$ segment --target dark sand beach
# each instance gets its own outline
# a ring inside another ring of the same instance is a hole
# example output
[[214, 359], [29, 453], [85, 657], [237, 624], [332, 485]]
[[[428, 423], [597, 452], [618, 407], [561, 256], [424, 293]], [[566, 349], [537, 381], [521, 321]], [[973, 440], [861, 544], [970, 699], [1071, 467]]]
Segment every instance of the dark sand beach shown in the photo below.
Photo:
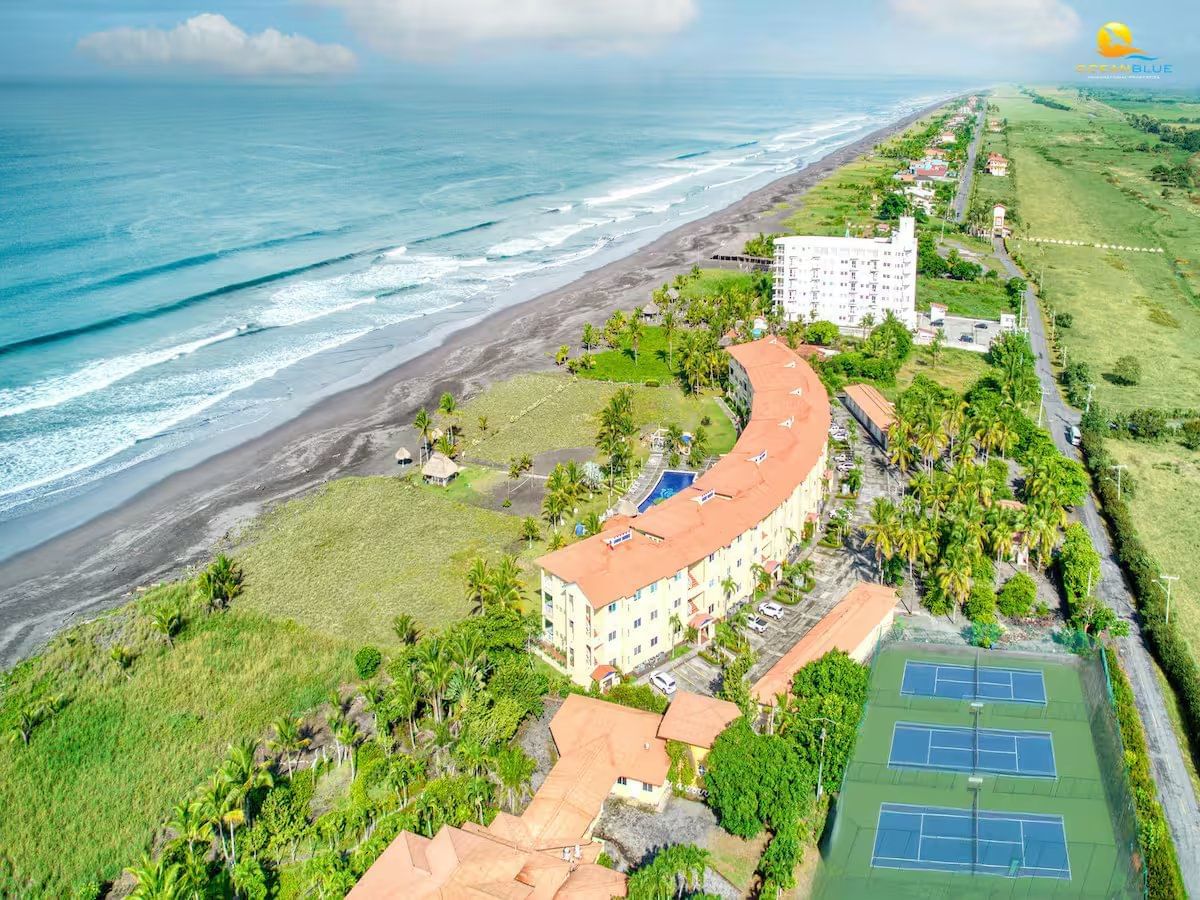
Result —
[[576, 343], [584, 322], [600, 323], [612, 310], [644, 303], [652, 289], [718, 252], [738, 252], [747, 236], [776, 228], [780, 204], [793, 203], [816, 181], [940, 104], [878, 130], [756, 191], [731, 206], [669, 232], [633, 254], [595, 270], [560, 289], [503, 310], [446, 338], [443, 344], [368, 383], [323, 400], [280, 427], [167, 478], [113, 510], [0, 564], [0, 666], [8, 667], [35, 650], [64, 626], [118, 604], [139, 586], [170, 578], [205, 560], [222, 540], [269, 506], [302, 494], [338, 476], [394, 472], [392, 454], [419, 406], [432, 406], [443, 390], [467, 398], [489, 384], [526, 372], [553, 368], [552, 354], [559, 345]]

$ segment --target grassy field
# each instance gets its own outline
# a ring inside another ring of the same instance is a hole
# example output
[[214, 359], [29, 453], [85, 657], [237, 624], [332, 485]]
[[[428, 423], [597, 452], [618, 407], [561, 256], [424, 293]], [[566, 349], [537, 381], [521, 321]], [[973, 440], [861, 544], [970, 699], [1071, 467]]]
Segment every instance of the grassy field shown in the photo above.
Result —
[[935, 366], [929, 346], [916, 346], [897, 374], [895, 387], [880, 388], [884, 394], [893, 400], [910, 385], [919, 373], [959, 393], [963, 392], [990, 368], [983, 354], [947, 347], [942, 350]]
[[[534, 456], [550, 450], [593, 446], [597, 430], [596, 415], [622, 385], [574, 377], [563, 373], [524, 375], [492, 386], [464, 405], [461, 419], [466, 456], [503, 464], [522, 452]], [[677, 387], [665, 382], [657, 389], [634, 385], [634, 416], [639, 426], [678, 424], [685, 430], [694, 430], [706, 416], [712, 422], [707, 428], [714, 453], [727, 452], [736, 438], [733, 427], [710, 395], [686, 395]], [[489, 431], [479, 432], [477, 421], [480, 414], [488, 417]]]
[[673, 336], [669, 347], [664, 330], [658, 326], [646, 326], [636, 355], [627, 340], [618, 348], [594, 352], [595, 367], [580, 371], [580, 376], [587, 379], [641, 384], [648, 380], [656, 381], [660, 384], [670, 384], [679, 374], [679, 356], [672, 351], [678, 349], [680, 338], [678, 330]]
[[979, 279], [973, 282], [957, 281], [949, 279], [919, 276], [917, 282], [917, 309], [927, 311], [931, 302], [945, 304], [949, 315], [998, 321], [1001, 313], [1015, 311], [1004, 289], [1004, 282], [1000, 279]]
[[256, 523], [243, 537], [244, 549], [238, 552], [246, 573], [246, 588], [240, 604], [280, 619], [290, 619], [351, 642], [389, 645], [395, 642], [389, 626], [395, 614], [412, 614], [424, 629], [444, 627], [470, 612], [464, 597], [464, 575], [476, 555], [494, 559], [503, 553], [522, 553], [526, 548], [519, 536], [520, 519], [453, 500], [441, 490], [398, 477], [342, 478], [316, 494], [285, 504]]
[[681, 290], [681, 299], [685, 301], [697, 298], [707, 298], [717, 296], [726, 296], [737, 291], [746, 292], [753, 292], [756, 277], [754, 273], [742, 272], [725, 269], [702, 269], [699, 277], [688, 281]]
[[1180, 580], [1172, 587], [1172, 617], [1195, 650], [1200, 647], [1200, 559], [1196, 552], [1196, 540], [1200, 533], [1200, 453], [1189, 451], [1177, 444], [1149, 444], [1130, 441], [1110, 440], [1106, 446], [1120, 463], [1128, 466], [1134, 478], [1136, 489], [1129, 504], [1137, 529], [1160, 563], [1165, 573], [1180, 575]]
[[350, 648], [299, 626], [236, 610], [196, 618], [170, 649], [159, 639], [151, 637], [125, 678], [109, 659], [104, 642], [112, 639], [108, 620], [85, 627], [77, 640], [54, 649], [34, 665], [54, 678], [91, 655], [86, 674], [70, 680], [72, 700], [34, 732], [29, 747], [5, 742], [0, 748], [0, 857], [11, 863], [17, 883], [6, 890], [0, 863], [0, 895], [69, 897], [74, 886], [114, 879], [148, 847], [152, 832], [170, 811], [221, 760], [230, 741], [261, 737], [275, 717], [311, 709], [341, 682], [351, 677]]
[[848, 223], [861, 223], [865, 220], [873, 220], [881, 198], [872, 193], [871, 186], [877, 178], [894, 174], [899, 168], [899, 162], [870, 154], [860, 158], [833, 172], [806, 192], [798, 209], [783, 221], [784, 229], [795, 234], [840, 235], [844, 233]]
[[[1064, 336], [1069, 358], [1089, 360], [1097, 376], [1096, 396], [1101, 405], [1125, 410], [1139, 406], [1177, 407], [1181, 398], [1200, 396], [1200, 217], [1185, 191], [1164, 189], [1148, 175], [1154, 164], [1174, 164], [1186, 158], [1184, 151], [1137, 153], [1136, 146], [1153, 138], [1127, 125], [1121, 112], [1098, 101], [1080, 99], [1072, 92], [1057, 96], [1074, 107], [1068, 111], [1048, 109], [1013, 91], [999, 91], [992, 99], [1008, 122], [1008, 139], [1015, 165], [1014, 184], [1023, 221], [1010, 245], [1035, 277], [1045, 269], [1043, 294], [1050, 309], [1073, 314], [1074, 326]], [[1132, 351], [1142, 360], [1142, 383], [1136, 388], [1118, 386], [1102, 376], [1112, 372], [1116, 359]], [[1033, 243], [1028, 237], [1078, 240], [1093, 243], [1162, 247], [1166, 252], [1157, 254]]]

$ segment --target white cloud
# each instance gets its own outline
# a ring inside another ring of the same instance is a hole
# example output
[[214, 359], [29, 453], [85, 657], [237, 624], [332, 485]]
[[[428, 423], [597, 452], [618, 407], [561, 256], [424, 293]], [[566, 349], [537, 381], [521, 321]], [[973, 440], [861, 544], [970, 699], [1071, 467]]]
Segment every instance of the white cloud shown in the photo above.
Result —
[[695, 0], [318, 0], [343, 10], [352, 26], [369, 43], [384, 52], [412, 58], [431, 59], [465, 49], [514, 45], [522, 43], [581, 50], [594, 53], [642, 49], [651, 40], [678, 32], [695, 17]]
[[322, 75], [348, 72], [357, 65], [355, 53], [339, 44], [320, 44], [300, 35], [288, 35], [269, 28], [258, 34], [249, 35], [220, 14], [206, 13], [191, 18], [172, 29], [120, 27], [87, 35], [78, 42], [78, 50], [107, 65], [131, 68], [187, 68], [206, 72], [244, 76], [287, 75]]
[[906, 22], [932, 34], [950, 38], [983, 49], [1046, 49], [1066, 44], [1077, 36], [1082, 22], [1075, 10], [1060, 0], [905, 0], [888, 0], [891, 10]]

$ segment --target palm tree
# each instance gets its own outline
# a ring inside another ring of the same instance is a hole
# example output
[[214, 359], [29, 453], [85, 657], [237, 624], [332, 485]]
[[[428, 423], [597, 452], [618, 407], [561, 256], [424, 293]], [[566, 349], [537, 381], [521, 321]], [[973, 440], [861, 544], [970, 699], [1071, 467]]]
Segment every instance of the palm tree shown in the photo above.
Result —
[[480, 415], [477, 420], [477, 424], [480, 432], [486, 434], [489, 427], [489, 421], [487, 415]]
[[392, 628], [398, 639], [403, 645], [410, 646], [416, 643], [420, 636], [420, 632], [413, 617], [408, 614], [399, 614], [392, 620]]
[[224, 553], [218, 555], [208, 567], [202, 571], [197, 581], [199, 589], [211, 607], [224, 607], [240, 593], [243, 579], [242, 569]]
[[455, 455], [457, 446], [453, 437], [453, 429], [451, 428], [440, 436], [435, 445], [438, 452], [442, 453], [445, 457], [452, 457]]
[[597, 330], [593, 324], [589, 322], [584, 324], [582, 334], [582, 338], [581, 342], [588, 353], [598, 342], [599, 336]]
[[434, 428], [434, 424], [432, 418], [426, 409], [423, 407], [419, 409], [414, 418], [413, 427], [417, 430], [421, 440], [421, 450], [422, 454], [428, 453], [431, 435]]
[[669, 623], [674, 641], [674, 637], [678, 635], [683, 629], [682, 621], [678, 614], [674, 612], [672, 612], [669, 618]]
[[586, 535], [597, 535], [602, 529], [602, 523], [598, 514], [594, 511], [587, 514], [582, 521]]
[[303, 718], [280, 717], [273, 724], [275, 736], [267, 741], [267, 748], [282, 755], [285, 762], [289, 776], [293, 773], [293, 754], [297, 754], [311, 744], [311, 739], [304, 736]]
[[472, 613], [483, 615], [490, 599], [491, 585], [491, 572], [486, 560], [477, 556], [471, 563], [466, 576], [466, 599], [472, 606]]
[[488, 755], [485, 749], [479, 741], [472, 738], [463, 738], [455, 747], [454, 754], [461, 766], [464, 773], [471, 776], [478, 776], [487, 768]]
[[137, 881], [134, 890], [127, 895], [130, 900], [174, 900], [183, 896], [182, 867], [177, 863], [170, 863], [162, 856], [154, 860], [150, 855], [144, 854], [141, 863], [125, 870]]
[[46, 712], [44, 705], [30, 701], [20, 706], [10, 726], [9, 736], [13, 743], [20, 741], [27, 747], [33, 731], [41, 721], [45, 718]]
[[500, 786], [505, 792], [509, 811], [514, 813], [517, 805], [528, 787], [529, 780], [536, 769], [536, 762], [528, 756], [517, 746], [506, 746], [500, 750], [496, 757], [495, 773]]
[[210, 845], [213, 834], [211, 821], [205, 816], [202, 803], [199, 799], [191, 799], [176, 804], [167, 825], [175, 836], [167, 846], [174, 847], [186, 847], [196, 844]]
[[640, 314], [636, 312], [629, 320], [626, 326], [626, 331], [634, 357], [636, 367], [638, 360], [638, 353], [641, 341], [644, 334], [644, 328]]
[[415, 730], [414, 721], [421, 698], [421, 690], [416, 677], [410, 669], [404, 669], [397, 673], [388, 690], [388, 701], [391, 711], [406, 722], [409, 731], [410, 745], [415, 745]]
[[435, 638], [418, 645], [419, 676], [431, 694], [435, 722], [442, 722], [442, 700], [452, 669], [452, 663], [441, 642]]
[[672, 308], [666, 308], [661, 317], [661, 326], [668, 343], [668, 365], [673, 371], [673, 338], [678, 326], [677, 319], [675, 313]]
[[729, 574], [721, 580], [720, 585], [723, 594], [726, 600], [726, 606], [732, 597], [739, 589], [738, 584]]
[[248, 820], [250, 799], [257, 789], [273, 787], [274, 781], [269, 768], [255, 759], [257, 744], [251, 740], [230, 745], [227, 758], [222, 770], [232, 785], [242, 807], [243, 821]]
[[537, 521], [533, 516], [526, 516], [522, 522], [521, 537], [527, 541], [527, 545], [530, 549], [534, 541], [540, 539], [540, 532]]
[[122, 645], [117, 644], [110, 647], [110, 657], [118, 666], [128, 679], [130, 676], [130, 668], [135, 657], [132, 651], [128, 648]]
[[173, 647], [173, 636], [182, 628], [183, 620], [181, 608], [176, 602], [165, 602], [153, 607], [148, 612], [153, 627], [163, 635], [169, 647]]
[[356, 770], [356, 751], [357, 745], [363, 736], [357, 724], [352, 718], [344, 717], [338, 724], [336, 731], [336, 739], [339, 745], [345, 749], [345, 757], [351, 762], [351, 778], [355, 778]]
[[450, 435], [450, 439], [453, 443], [454, 423], [454, 418], [457, 414], [458, 410], [458, 405], [453, 395], [449, 392], [444, 392], [439, 401], [439, 411], [445, 415], [448, 419], [448, 430]]
[[952, 600], [956, 606], [965, 602], [971, 591], [970, 565], [961, 549], [953, 548], [947, 550], [935, 568], [933, 575], [936, 583], [944, 596]]
[[864, 526], [864, 545], [874, 547], [876, 560], [879, 570], [879, 579], [883, 581], [883, 560], [892, 558], [895, 554], [898, 531], [898, 514], [895, 505], [885, 497], [877, 497], [873, 502], [871, 512], [871, 521]]

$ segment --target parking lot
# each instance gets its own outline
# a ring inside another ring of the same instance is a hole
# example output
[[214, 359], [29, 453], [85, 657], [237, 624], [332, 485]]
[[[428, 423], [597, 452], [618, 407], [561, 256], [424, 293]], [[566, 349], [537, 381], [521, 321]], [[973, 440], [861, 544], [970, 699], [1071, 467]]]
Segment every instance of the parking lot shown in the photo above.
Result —
[[[941, 328], [945, 334], [944, 346], [983, 353], [987, 351], [993, 341], [1003, 333], [999, 321], [952, 316], [946, 316], [942, 323], [936, 326], [931, 325], [928, 313], [918, 313], [918, 328], [929, 333]], [[918, 342], [929, 343], [928, 339]]]

